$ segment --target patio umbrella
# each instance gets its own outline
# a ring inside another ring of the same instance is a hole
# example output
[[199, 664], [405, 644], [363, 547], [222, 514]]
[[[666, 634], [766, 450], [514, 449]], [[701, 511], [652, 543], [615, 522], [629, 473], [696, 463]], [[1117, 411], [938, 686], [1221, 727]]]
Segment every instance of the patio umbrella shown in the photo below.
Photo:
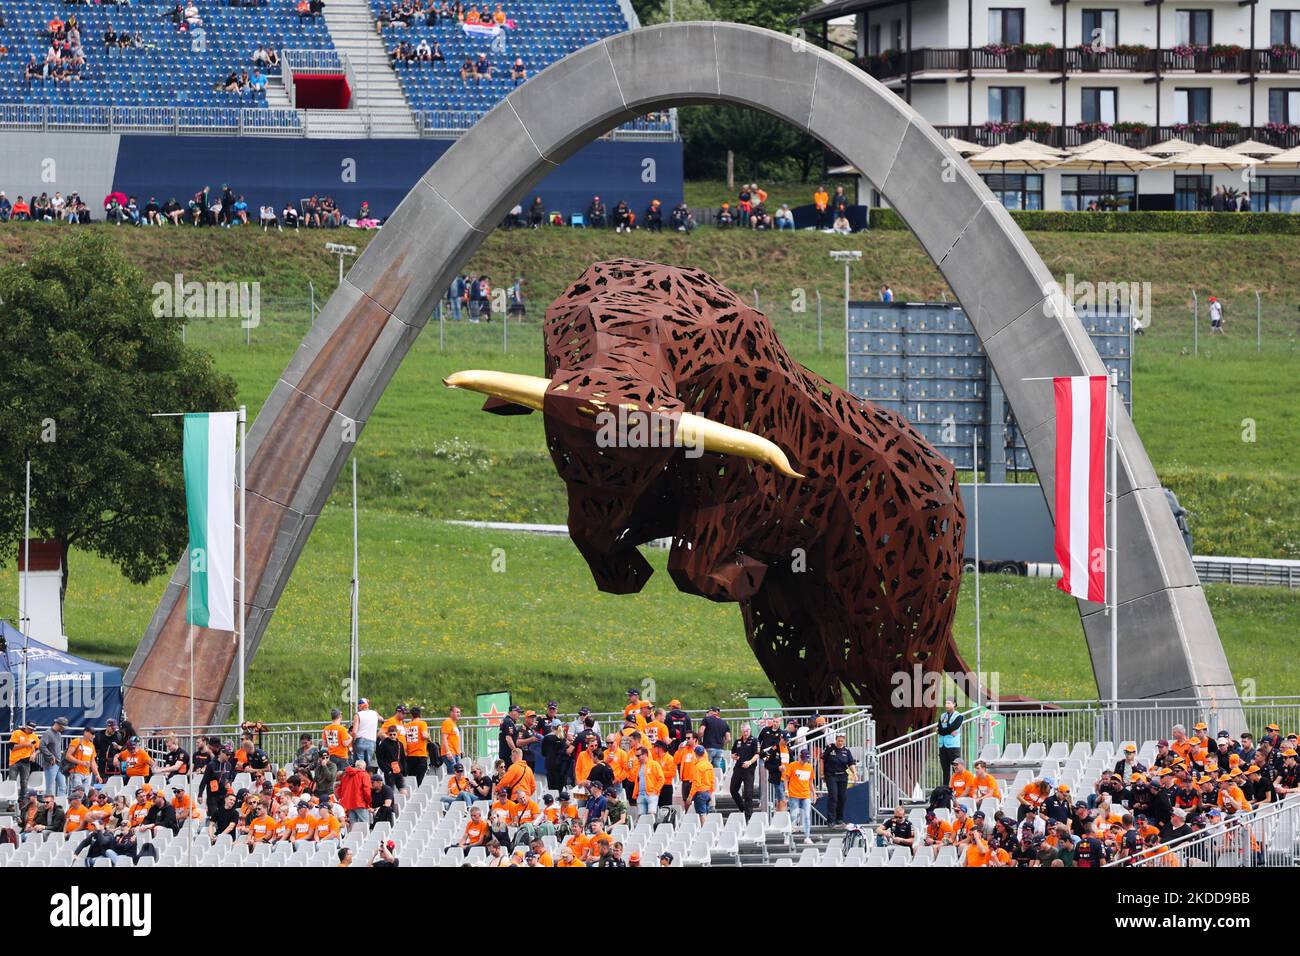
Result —
[[1180, 138], [1173, 138], [1145, 148], [1141, 151], [1156, 156], [1171, 156], [1180, 154], [1194, 148], [1194, 144]]
[[968, 156], [984, 152], [988, 148], [983, 146], [963, 140], [957, 137], [948, 137], [946, 141], [954, 151], [963, 156]]
[[995, 170], [999, 168], [1004, 179], [1009, 166], [1018, 171], [1039, 171], [1052, 166], [1062, 158], [1062, 154], [1033, 141], [1023, 141], [1015, 143], [1002, 143], [966, 160], [973, 170]]
[[1284, 152], [1278, 147], [1252, 139], [1228, 147], [1228, 151], [1258, 158], [1267, 158]]
[[1232, 152], [1226, 149], [1203, 144], [1192, 148], [1157, 164], [1157, 168], [1166, 168], [1176, 171], [1200, 172], [1203, 177], [1210, 172], [1229, 172], [1260, 165], [1261, 161], [1250, 156]]
[[1263, 165], [1268, 168], [1294, 168], [1300, 165], [1300, 145], [1271, 156], [1265, 161]]
[[[1136, 174], [1143, 170], [1159, 164], [1160, 160], [1143, 152], [1121, 144], [1099, 139], [1085, 145], [1052, 167], [1057, 170], [1068, 171], [1094, 172], [1100, 168], [1103, 177], [1107, 175], [1109, 166], [1114, 165]], [[1134, 203], [1135, 209], [1138, 204], [1138, 195], [1135, 191]]]

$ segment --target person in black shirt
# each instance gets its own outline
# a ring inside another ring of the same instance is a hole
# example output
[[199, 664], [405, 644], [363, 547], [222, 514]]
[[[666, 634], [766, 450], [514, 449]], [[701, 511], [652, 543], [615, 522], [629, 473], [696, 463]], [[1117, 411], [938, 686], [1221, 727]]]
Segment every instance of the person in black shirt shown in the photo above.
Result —
[[546, 734], [541, 743], [541, 749], [547, 788], [557, 790], [567, 786], [572, 775], [572, 756], [575, 752], [569, 738], [567, 726], [561, 721], [556, 721], [551, 731]]
[[1186, 822], [1186, 812], [1180, 808], [1172, 810], [1170, 821], [1162, 828], [1160, 838], [1163, 843], [1171, 840], [1190, 835], [1194, 831]]
[[[674, 791], [672, 783], [665, 772], [665, 781], [660, 791], [658, 799], [658, 808], [661, 809], [666, 807], [671, 808], [673, 804]], [[652, 746], [651, 759], [661, 763], [664, 756], [670, 754], [670, 743], [665, 740], [656, 740]]]
[[669, 704], [669, 709], [666, 715], [665, 722], [669, 732], [670, 752], [675, 754], [679, 746], [692, 731], [692, 722], [688, 714], [682, 709], [679, 701], [673, 699]]
[[374, 810], [372, 825], [382, 822], [395, 822], [397, 818], [396, 791], [394, 787], [387, 783], [378, 773], [371, 778], [371, 806]]
[[895, 808], [893, 816], [876, 828], [877, 846], [905, 846], [909, 848], [913, 847], [915, 838], [914, 827], [906, 815], [905, 808], [900, 804]]
[[592, 767], [587, 778], [588, 787], [594, 783], [599, 783], [606, 794], [612, 793], [615, 783], [613, 772], [609, 764], [604, 761], [604, 750], [597, 748], [594, 754], [596, 762]]
[[512, 752], [517, 746], [516, 739], [518, 735], [518, 728], [517, 721], [522, 709], [519, 705], [512, 705], [506, 716], [501, 719], [499, 726], [499, 759], [504, 760], [509, 764], [512, 759]]
[[389, 840], [382, 843], [376, 849], [369, 863], [371, 868], [395, 868], [400, 866], [400, 860], [394, 855], [395, 845], [394, 841]]
[[405, 748], [398, 735], [397, 725], [390, 725], [384, 737], [379, 742], [376, 749], [376, 761], [386, 784], [398, 790], [405, 790]]
[[190, 758], [186, 750], [180, 746], [179, 740], [175, 735], [167, 736], [166, 742], [167, 750], [161, 762], [158, 772], [166, 774], [168, 782], [173, 776], [189, 774]]
[[106, 778], [115, 774], [115, 757], [125, 748], [126, 736], [119, 728], [116, 720], [110, 718], [106, 723], [105, 729], [96, 734], [93, 741], [96, 752], [96, 759], [101, 777]]
[[229, 793], [235, 773], [234, 765], [229, 749], [216, 744], [214, 748], [214, 756], [208, 762], [200, 783], [200, 790], [205, 796], [210, 816], [220, 809], [225, 796]]
[[757, 766], [759, 760], [757, 739], [753, 737], [749, 722], [745, 721], [741, 727], [741, 735], [732, 746], [731, 751], [735, 764], [730, 783], [730, 794], [748, 821], [752, 813], [754, 798], [754, 785]]
[[759, 752], [763, 762], [768, 788], [768, 798], [773, 810], [780, 811], [786, 809], [785, 790], [781, 776], [783, 767], [781, 759], [781, 746], [786, 738], [779, 725], [779, 717], [771, 716], [758, 735]]
[[837, 734], [833, 744], [825, 748], [822, 753], [823, 773], [828, 793], [827, 816], [831, 825], [840, 825], [844, 822], [843, 818], [850, 775], [856, 761], [846, 744], [845, 734]]
[[702, 720], [699, 729], [700, 744], [705, 747], [709, 759], [716, 770], [725, 773], [726, 765], [724, 754], [731, 739], [730, 729], [720, 716], [720, 710], [716, 705], [710, 707], [706, 715]]
[[214, 813], [210, 815], [208, 830], [211, 841], [215, 844], [219, 837], [228, 836], [233, 839], [236, 835], [240, 822], [239, 812], [235, 805], [236, 794], [227, 792], [221, 804]]
[[146, 815], [142, 828], [147, 828], [155, 835], [159, 826], [168, 829], [174, 834], [180, 829], [175, 810], [167, 800], [163, 790], [154, 791], [152, 804]]
[[1092, 827], [1088, 828], [1074, 848], [1074, 866], [1080, 868], [1099, 868], [1105, 865], [1106, 859], [1106, 852], [1103, 842], [1097, 838]]

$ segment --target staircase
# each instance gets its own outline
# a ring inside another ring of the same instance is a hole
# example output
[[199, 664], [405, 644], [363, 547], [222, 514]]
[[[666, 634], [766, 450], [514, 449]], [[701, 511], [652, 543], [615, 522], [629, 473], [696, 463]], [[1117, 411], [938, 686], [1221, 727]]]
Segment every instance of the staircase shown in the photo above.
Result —
[[392, 138], [417, 137], [418, 131], [414, 117], [397, 77], [389, 63], [384, 42], [376, 32], [369, 0], [329, 0], [325, 7], [324, 17], [336, 49], [349, 59], [356, 83], [351, 110], [343, 111], [302, 110], [308, 136], [367, 136]]

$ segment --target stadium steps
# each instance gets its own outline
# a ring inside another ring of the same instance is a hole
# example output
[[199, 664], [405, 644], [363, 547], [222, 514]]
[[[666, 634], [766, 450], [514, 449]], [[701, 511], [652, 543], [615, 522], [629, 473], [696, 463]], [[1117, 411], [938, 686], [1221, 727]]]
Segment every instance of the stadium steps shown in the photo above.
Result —
[[326, 5], [324, 14], [334, 47], [349, 58], [357, 86], [353, 98], [353, 109], [366, 117], [372, 136], [400, 138], [418, 136], [418, 131], [413, 113], [399, 81], [388, 61], [384, 43], [375, 30], [374, 19], [367, 0], [331, 0]]

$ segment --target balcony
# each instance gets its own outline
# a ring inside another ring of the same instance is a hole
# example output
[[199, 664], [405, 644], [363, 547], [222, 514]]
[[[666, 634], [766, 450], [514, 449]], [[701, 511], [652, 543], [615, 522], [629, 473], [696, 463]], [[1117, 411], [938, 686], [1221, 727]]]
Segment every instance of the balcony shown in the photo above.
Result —
[[1300, 53], [1293, 50], [1247, 49], [1231, 46], [1218, 46], [1202, 49], [1179, 47], [1155, 50], [1140, 46], [1121, 45], [1104, 51], [1095, 51], [1087, 47], [1053, 48], [1031, 44], [1020, 48], [920, 48], [910, 51], [888, 51], [856, 61], [863, 70], [881, 82], [897, 79], [908, 74], [964, 74], [969, 70], [973, 72], [1058, 74], [1116, 72], [1140, 74], [1181, 74], [1192, 73], [1233, 75], [1300, 73]]
[[1187, 124], [1160, 126], [1142, 126], [1138, 124], [1122, 124], [1120, 129], [1083, 124], [1062, 126], [1030, 123], [1026, 128], [999, 129], [986, 126], [940, 125], [935, 127], [943, 137], [954, 137], [983, 146], [991, 146], [1031, 139], [1058, 149], [1069, 149], [1097, 139], [1103, 139], [1140, 149], [1174, 138], [1226, 148], [1251, 138], [1285, 150], [1300, 145], [1300, 126], [1281, 128], [1258, 127], [1254, 129], [1229, 123]]

